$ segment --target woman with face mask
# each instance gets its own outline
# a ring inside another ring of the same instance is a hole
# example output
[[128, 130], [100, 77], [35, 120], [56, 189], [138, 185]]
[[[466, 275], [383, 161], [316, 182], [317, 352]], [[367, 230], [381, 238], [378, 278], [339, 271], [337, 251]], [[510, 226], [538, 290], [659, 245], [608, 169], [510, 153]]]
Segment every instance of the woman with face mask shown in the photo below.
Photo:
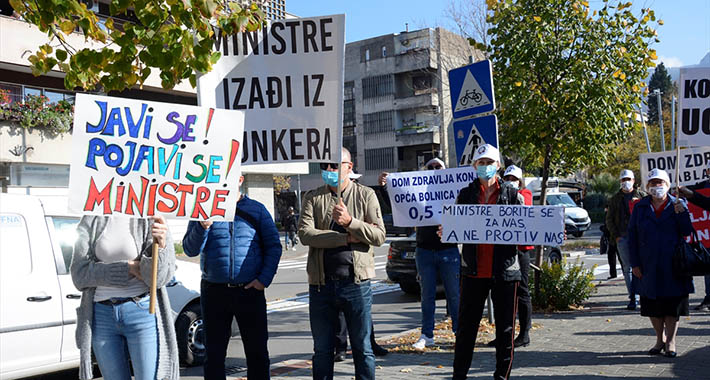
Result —
[[641, 296], [641, 315], [649, 317], [656, 334], [656, 344], [648, 351], [648, 355], [658, 355], [662, 353], [667, 357], [674, 358], [677, 352], [675, 339], [678, 326], [679, 317], [689, 315], [688, 295], [694, 291], [691, 277], [681, 279], [674, 276], [672, 272], [672, 258], [676, 245], [686, 236], [692, 233], [693, 229], [689, 213], [684, 201], [669, 194], [670, 178], [664, 170], [654, 169], [649, 172], [647, 179], [647, 189], [650, 195], [645, 197], [634, 207], [629, 224], [628, 233], [631, 266], [634, 277], [634, 288]]

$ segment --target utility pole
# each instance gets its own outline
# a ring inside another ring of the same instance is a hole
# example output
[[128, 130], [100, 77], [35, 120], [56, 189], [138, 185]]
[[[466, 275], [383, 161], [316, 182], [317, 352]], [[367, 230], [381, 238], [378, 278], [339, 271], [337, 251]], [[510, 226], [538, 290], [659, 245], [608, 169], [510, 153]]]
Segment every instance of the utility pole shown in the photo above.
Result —
[[658, 120], [660, 129], [661, 145], [661, 151], [665, 151], [665, 143], [664, 130], [662, 112], [662, 106], [661, 93], [659, 89], [655, 89], [654, 92], [655, 93], [657, 97], [658, 113]]

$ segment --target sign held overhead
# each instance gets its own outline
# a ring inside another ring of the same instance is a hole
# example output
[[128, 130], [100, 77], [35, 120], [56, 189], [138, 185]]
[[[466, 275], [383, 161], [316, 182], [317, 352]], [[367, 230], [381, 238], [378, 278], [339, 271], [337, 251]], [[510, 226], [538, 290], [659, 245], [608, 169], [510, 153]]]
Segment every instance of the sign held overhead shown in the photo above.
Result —
[[198, 77], [198, 100], [200, 105], [226, 109], [244, 110], [245, 120], [242, 163], [246, 165], [287, 162], [338, 162], [342, 141], [344, 45], [345, 15], [335, 15], [322, 17], [274, 21], [260, 31], [240, 33], [225, 37], [217, 30], [214, 36], [214, 50], [223, 54], [210, 73]]
[[689, 67], [691, 68], [680, 68], [679, 91], [679, 104], [678, 121], [679, 131], [678, 142], [679, 146], [710, 146], [710, 67]]

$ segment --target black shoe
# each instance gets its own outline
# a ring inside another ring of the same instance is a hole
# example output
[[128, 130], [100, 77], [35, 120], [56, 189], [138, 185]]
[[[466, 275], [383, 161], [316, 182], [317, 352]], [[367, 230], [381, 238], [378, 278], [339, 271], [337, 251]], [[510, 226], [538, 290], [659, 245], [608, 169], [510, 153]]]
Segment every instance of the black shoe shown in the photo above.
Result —
[[346, 353], [344, 352], [337, 352], [334, 358], [335, 363], [336, 362], [340, 362], [345, 361], [346, 357]]
[[665, 347], [656, 348], [658, 347], [653, 347], [648, 351], [648, 355], [652, 355], [652, 356], [661, 354], [663, 352], [664, 348]]
[[486, 345], [489, 347], [495, 347], [496, 345], [496, 339], [492, 339], [494, 340], [489, 341]]
[[372, 347], [373, 353], [374, 355], [378, 357], [385, 356], [387, 355], [389, 351], [377, 344]]
[[710, 299], [706, 297], [699, 305], [694, 308], [696, 310], [701, 310], [705, 308], [709, 308], [710, 310]]
[[636, 310], [637, 306], [637, 303], [635, 299], [631, 299], [629, 302], [629, 303], [626, 308], [628, 309], [626, 310]]
[[664, 355], [666, 357], [671, 358], [675, 358], [677, 356], [677, 352], [675, 351], [666, 351]]
[[518, 336], [514, 341], [514, 347], [516, 348], [521, 347], [525, 347], [529, 345], [530, 344], [530, 340], [529, 337], [524, 337]]

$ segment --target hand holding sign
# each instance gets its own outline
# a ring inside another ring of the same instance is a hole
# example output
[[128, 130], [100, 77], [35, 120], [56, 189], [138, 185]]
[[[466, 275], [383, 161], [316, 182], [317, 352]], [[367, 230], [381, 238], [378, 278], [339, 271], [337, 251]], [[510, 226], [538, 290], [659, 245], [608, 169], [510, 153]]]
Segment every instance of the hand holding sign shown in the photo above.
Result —
[[342, 200], [341, 198], [339, 205], [338, 203], [334, 208], [333, 213], [333, 221], [341, 226], [346, 227], [350, 225], [352, 218]]
[[154, 243], [157, 243], [160, 248], [165, 248], [166, 244], [166, 238], [168, 230], [167, 222], [163, 216], [156, 216], [152, 217], [153, 221], [154, 221], [151, 229], [151, 235], [152, 233]]

